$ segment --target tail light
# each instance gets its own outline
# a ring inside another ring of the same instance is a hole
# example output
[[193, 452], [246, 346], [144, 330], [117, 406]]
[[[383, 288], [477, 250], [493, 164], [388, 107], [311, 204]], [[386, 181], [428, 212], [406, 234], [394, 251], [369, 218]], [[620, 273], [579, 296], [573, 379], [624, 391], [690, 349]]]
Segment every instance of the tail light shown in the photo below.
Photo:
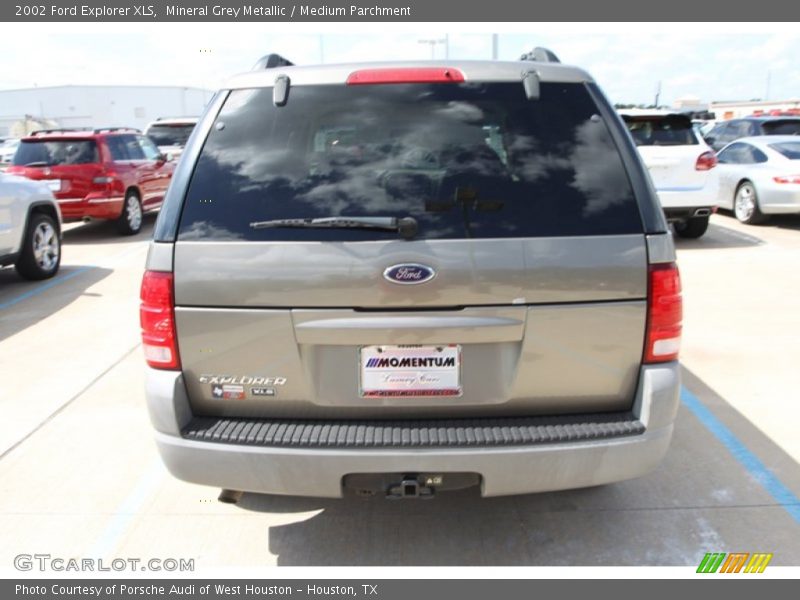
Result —
[[675, 263], [649, 265], [649, 284], [646, 339], [644, 362], [648, 364], [671, 361], [678, 359], [682, 327], [682, 302], [680, 276], [678, 268]]
[[140, 321], [142, 333], [142, 343], [147, 364], [152, 367], [162, 369], [180, 369], [180, 360], [178, 352], [174, 310], [173, 273], [146, 271], [144, 275], [141, 288]]
[[701, 154], [697, 159], [695, 166], [695, 170], [700, 171], [705, 171], [710, 170], [715, 167], [718, 163], [717, 157], [715, 153], [711, 151], [706, 151]]
[[117, 179], [117, 174], [113, 171], [106, 171], [100, 176], [94, 177], [92, 180], [92, 184], [97, 187], [98, 187], [103, 191], [110, 190]]
[[777, 183], [786, 184], [800, 184], [800, 174], [796, 175], [777, 176], [772, 179]]

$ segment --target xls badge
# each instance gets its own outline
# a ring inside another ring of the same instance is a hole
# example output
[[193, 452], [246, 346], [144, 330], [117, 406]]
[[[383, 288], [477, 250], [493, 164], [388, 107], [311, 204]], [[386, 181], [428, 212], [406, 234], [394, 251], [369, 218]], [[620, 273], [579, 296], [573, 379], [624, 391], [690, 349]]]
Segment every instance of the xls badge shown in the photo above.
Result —
[[276, 390], [273, 388], [253, 387], [249, 390], [253, 396], [265, 396], [274, 397], [276, 394]]

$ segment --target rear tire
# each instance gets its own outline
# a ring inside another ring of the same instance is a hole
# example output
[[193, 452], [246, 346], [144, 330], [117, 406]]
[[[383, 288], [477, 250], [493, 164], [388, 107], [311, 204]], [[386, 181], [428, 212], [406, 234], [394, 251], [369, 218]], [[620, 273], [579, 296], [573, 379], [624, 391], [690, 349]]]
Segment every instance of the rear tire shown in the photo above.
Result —
[[142, 208], [140, 198], [136, 192], [131, 191], [126, 194], [121, 215], [116, 222], [118, 231], [122, 235], [135, 235], [141, 230], [143, 218], [142, 217]]
[[694, 239], [702, 237], [707, 230], [709, 223], [709, 216], [703, 217], [692, 217], [684, 221], [676, 222], [674, 226], [676, 234], [681, 238]]
[[749, 181], [744, 181], [738, 186], [734, 197], [733, 210], [735, 216], [741, 223], [754, 225], [763, 223], [767, 221], [768, 217], [762, 213], [759, 207], [758, 198], [754, 184]]
[[15, 265], [15, 269], [21, 277], [31, 280], [40, 280], [49, 278], [55, 275], [60, 266], [61, 248], [57, 225], [54, 219], [47, 214], [39, 213], [33, 213], [26, 229], [20, 256]]

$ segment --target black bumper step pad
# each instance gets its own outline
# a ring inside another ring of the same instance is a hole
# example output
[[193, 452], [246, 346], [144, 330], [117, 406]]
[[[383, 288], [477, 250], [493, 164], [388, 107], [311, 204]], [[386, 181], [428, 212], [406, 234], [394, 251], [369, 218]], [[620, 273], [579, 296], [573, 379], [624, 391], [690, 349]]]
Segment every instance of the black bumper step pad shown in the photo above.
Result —
[[181, 431], [184, 438], [197, 441], [284, 448], [371, 448], [394, 449], [519, 446], [588, 441], [643, 434], [645, 426], [629, 412], [551, 417], [519, 417], [409, 420], [301, 420], [211, 417], [196, 417]]

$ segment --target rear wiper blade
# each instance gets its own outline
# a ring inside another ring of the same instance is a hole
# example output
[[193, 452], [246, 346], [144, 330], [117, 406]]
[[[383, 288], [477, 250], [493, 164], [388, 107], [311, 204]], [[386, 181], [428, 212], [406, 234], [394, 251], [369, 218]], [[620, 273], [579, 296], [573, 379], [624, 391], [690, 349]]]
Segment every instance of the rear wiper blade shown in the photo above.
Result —
[[250, 227], [254, 229], [279, 228], [352, 228], [397, 231], [405, 239], [412, 239], [416, 234], [418, 229], [416, 220], [411, 217], [325, 217], [317, 218], [277, 219], [250, 223]]
[[24, 167], [32, 167], [49, 166], [50, 163], [43, 161], [36, 161], [25, 164]]

